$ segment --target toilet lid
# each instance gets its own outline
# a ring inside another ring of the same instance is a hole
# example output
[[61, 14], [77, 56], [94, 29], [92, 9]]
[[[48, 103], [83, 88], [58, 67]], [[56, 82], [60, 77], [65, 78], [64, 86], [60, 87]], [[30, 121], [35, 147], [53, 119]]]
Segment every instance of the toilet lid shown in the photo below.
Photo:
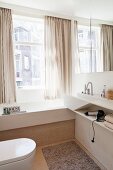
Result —
[[20, 139], [9, 140], [0, 142], [0, 166], [4, 164], [18, 161], [24, 159], [28, 157], [32, 154], [36, 147], [36, 143], [31, 139], [25, 138], [18, 138]]

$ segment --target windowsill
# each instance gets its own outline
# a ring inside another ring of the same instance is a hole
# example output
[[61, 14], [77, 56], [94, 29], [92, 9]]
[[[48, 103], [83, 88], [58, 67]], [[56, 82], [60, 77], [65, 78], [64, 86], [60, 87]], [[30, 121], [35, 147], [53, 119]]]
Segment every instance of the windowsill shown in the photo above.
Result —
[[55, 99], [53, 100], [46, 100], [30, 103], [20, 103], [21, 108], [22, 110], [26, 110], [28, 112], [26, 113], [31, 112], [44, 111], [58, 109], [65, 108], [64, 103], [62, 99]]
[[23, 86], [21, 87], [17, 87], [17, 90], [41, 90], [45, 89], [41, 86], [42, 87], [32, 86], [24, 86], [26, 87]]

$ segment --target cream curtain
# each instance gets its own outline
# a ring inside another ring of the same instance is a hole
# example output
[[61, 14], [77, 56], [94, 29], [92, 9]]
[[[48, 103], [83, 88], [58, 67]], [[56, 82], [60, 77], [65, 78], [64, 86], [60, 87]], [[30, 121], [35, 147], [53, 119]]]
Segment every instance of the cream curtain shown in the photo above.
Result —
[[16, 101], [15, 84], [14, 64], [13, 53], [12, 33], [12, 17], [11, 10], [9, 9], [0, 8], [0, 103], [7, 103], [14, 102]]
[[101, 28], [101, 49], [103, 61], [103, 71], [112, 71], [113, 69], [113, 26], [106, 25], [102, 25]]
[[64, 94], [70, 94], [71, 92], [71, 84], [72, 80], [71, 69], [72, 64], [71, 49], [71, 21], [69, 20], [46, 16], [45, 19], [45, 53], [46, 61], [45, 80], [46, 84], [45, 97], [48, 99], [53, 99], [61, 96]]

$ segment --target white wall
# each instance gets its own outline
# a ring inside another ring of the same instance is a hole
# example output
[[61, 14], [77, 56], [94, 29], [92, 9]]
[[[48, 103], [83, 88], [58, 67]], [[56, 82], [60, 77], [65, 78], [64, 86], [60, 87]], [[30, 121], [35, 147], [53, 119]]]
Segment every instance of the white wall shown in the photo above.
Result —
[[85, 90], [84, 89], [85, 84], [87, 84], [90, 80], [93, 84], [93, 86], [94, 94], [98, 94], [100, 95], [103, 89], [104, 85], [106, 85], [106, 89], [110, 89], [109, 88], [113, 89], [113, 71], [109, 71], [111, 72], [103, 72], [97, 73], [81, 74], [75, 74], [75, 76], [73, 82], [73, 93], [72, 95], [74, 96], [78, 94], [76, 93], [80, 93]]

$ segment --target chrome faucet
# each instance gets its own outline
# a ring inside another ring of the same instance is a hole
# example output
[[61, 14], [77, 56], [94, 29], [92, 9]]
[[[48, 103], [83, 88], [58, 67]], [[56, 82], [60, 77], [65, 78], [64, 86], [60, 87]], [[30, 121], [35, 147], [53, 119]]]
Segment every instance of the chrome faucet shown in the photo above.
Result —
[[[85, 83], [85, 94], [88, 94], [93, 95], [93, 86], [92, 82], [88, 82], [87, 85]], [[89, 87], [90, 84], [90, 89]]]

